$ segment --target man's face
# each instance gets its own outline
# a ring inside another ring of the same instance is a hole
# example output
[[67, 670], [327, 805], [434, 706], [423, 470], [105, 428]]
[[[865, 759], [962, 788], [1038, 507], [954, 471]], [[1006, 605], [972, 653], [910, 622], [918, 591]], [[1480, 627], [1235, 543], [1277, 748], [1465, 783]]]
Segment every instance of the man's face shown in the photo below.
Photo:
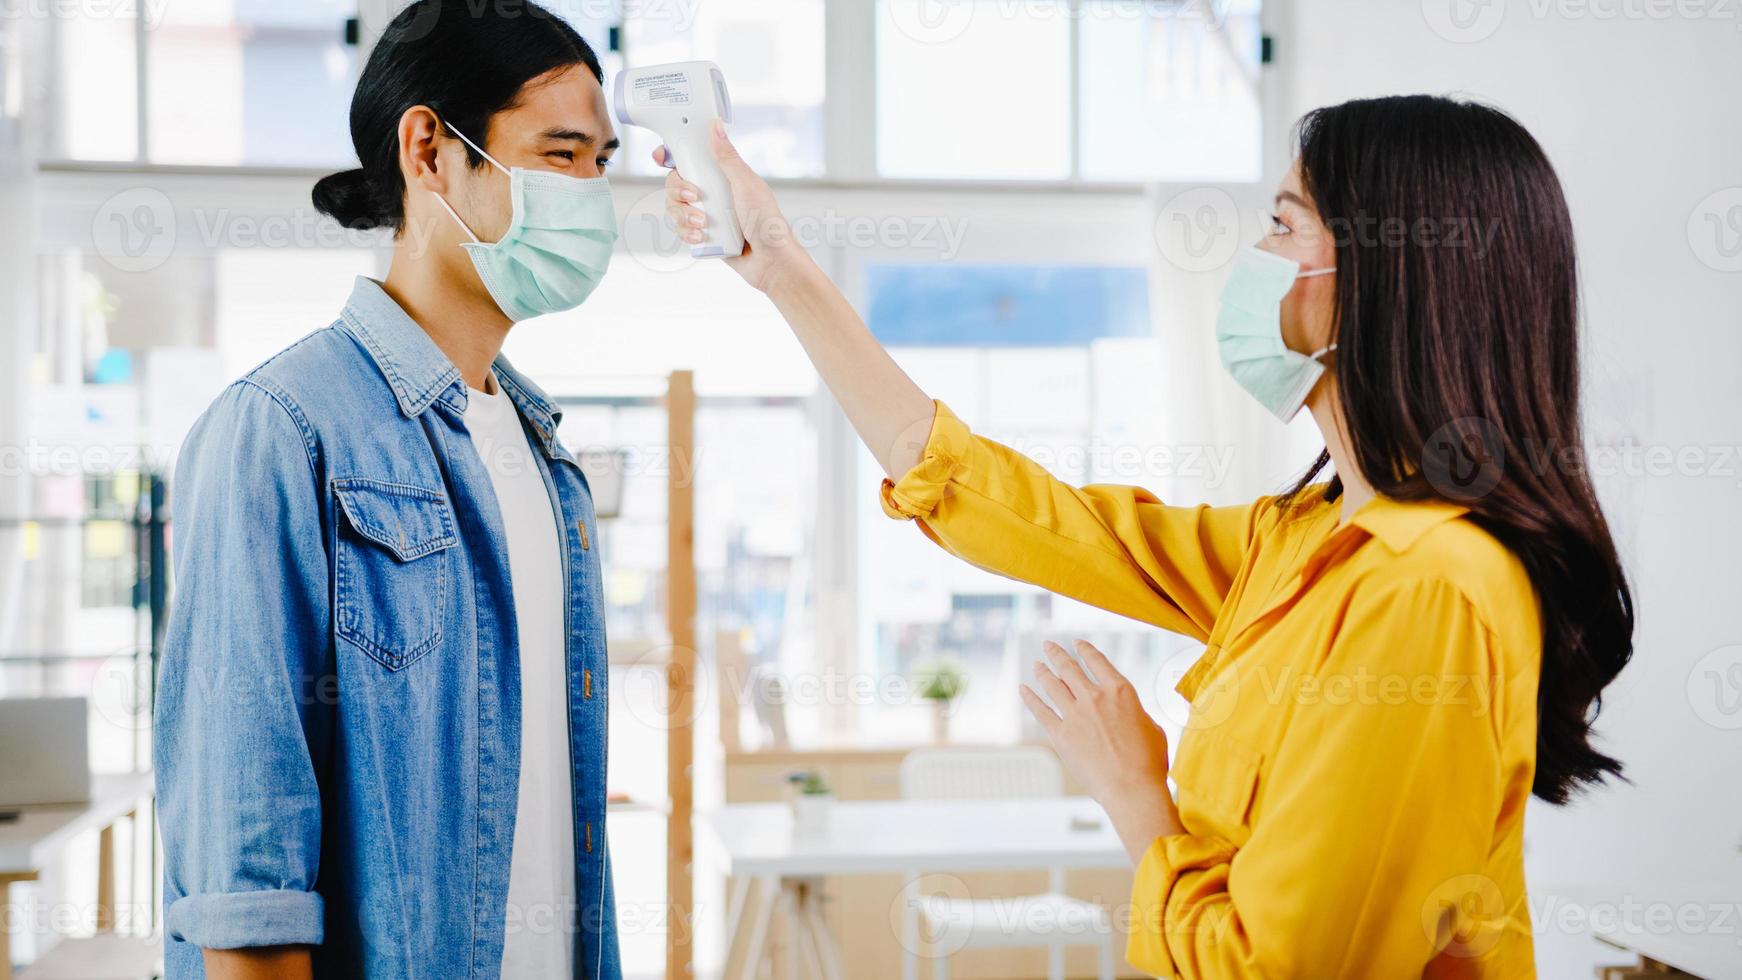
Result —
[[[585, 65], [575, 65], [553, 70], [525, 83], [514, 106], [499, 112], [491, 119], [484, 149], [505, 167], [550, 171], [578, 178], [601, 177], [620, 144], [611, 122], [602, 86]], [[476, 170], [464, 165], [464, 144], [455, 139], [459, 193], [456, 205], [478, 238], [489, 243], [499, 240], [508, 229], [513, 218], [509, 176], [487, 162]], [[470, 138], [478, 140], [483, 134], [465, 133]]]

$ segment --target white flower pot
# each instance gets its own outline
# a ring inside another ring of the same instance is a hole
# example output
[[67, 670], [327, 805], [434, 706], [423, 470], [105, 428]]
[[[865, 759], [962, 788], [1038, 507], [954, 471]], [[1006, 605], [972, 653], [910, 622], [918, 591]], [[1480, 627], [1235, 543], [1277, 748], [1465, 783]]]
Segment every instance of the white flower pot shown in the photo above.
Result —
[[942, 699], [931, 699], [933, 739], [936, 744], [947, 744], [950, 740], [949, 734], [951, 701]]
[[833, 793], [813, 794], [800, 793], [792, 799], [794, 834], [800, 836], [814, 836], [826, 833], [829, 825], [829, 818], [834, 798]]

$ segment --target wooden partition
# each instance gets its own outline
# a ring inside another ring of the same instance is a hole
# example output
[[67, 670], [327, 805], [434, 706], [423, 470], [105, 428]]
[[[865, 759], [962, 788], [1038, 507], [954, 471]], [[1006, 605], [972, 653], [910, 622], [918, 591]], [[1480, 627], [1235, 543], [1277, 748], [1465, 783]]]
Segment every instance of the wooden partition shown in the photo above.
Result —
[[[667, 832], [667, 923], [693, 921], [693, 781], [695, 698], [697, 581], [694, 557], [695, 394], [692, 371], [678, 371], [671, 374], [666, 401], [668, 416], [668, 524], [667, 611], [670, 652], [664, 668], [669, 712], [667, 738], [668, 821]], [[666, 980], [691, 980], [693, 951], [684, 930], [673, 927], [666, 932]]]

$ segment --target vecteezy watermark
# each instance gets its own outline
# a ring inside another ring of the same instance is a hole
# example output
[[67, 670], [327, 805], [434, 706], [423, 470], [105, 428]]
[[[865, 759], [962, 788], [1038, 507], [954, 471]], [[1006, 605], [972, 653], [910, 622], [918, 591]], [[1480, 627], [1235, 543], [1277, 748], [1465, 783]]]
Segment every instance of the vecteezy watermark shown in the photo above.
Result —
[[156, 268], [169, 258], [175, 247], [177, 235], [177, 215], [168, 196], [156, 188], [138, 187], [119, 192], [103, 202], [92, 219], [91, 236], [97, 254], [120, 272], [145, 272]]
[[1628, 21], [1635, 22], [1680, 20], [1730, 21], [1742, 24], [1742, 5], [1735, 0], [1526, 0], [1525, 5], [1532, 17], [1539, 20], [1552, 16], [1561, 20]]
[[1429, 892], [1420, 908], [1420, 923], [1431, 944], [1446, 955], [1461, 958], [1479, 957], [1490, 951], [1505, 934], [1506, 901], [1498, 882], [1486, 875], [1473, 873], [1453, 877], [1440, 883]]
[[1240, 210], [1229, 192], [1213, 187], [1200, 187], [1183, 191], [1168, 199], [1157, 208], [1152, 230], [1159, 251], [1165, 262], [1186, 272], [1205, 272], [1224, 266], [1232, 260], [1242, 244], [1253, 236], [1242, 233]]
[[1055, 443], [1032, 443], [1019, 438], [1011, 440], [1011, 449], [1053, 472], [1082, 473], [1095, 480], [1116, 480], [1122, 482], [1159, 479], [1184, 478], [1195, 480], [1212, 489], [1223, 486], [1234, 461], [1235, 447], [1231, 445], [1145, 445], [1106, 442], [1095, 438], [1087, 444], [1059, 445]]
[[1569, 935], [1636, 936], [1700, 935], [1725, 936], [1742, 939], [1742, 902], [1692, 901], [1675, 902], [1643, 900], [1629, 894], [1612, 901], [1585, 901], [1532, 890], [1529, 899], [1529, 908], [1534, 930], [1539, 934], [1553, 932]]
[[1431, 32], [1444, 39], [1456, 43], [1472, 43], [1484, 40], [1493, 35], [1501, 25], [1506, 13], [1504, 0], [1421, 0], [1421, 13]]
[[1688, 241], [1694, 254], [1704, 265], [1721, 272], [1742, 272], [1742, 187], [1727, 187], [1713, 193], [1700, 202], [1690, 213], [1687, 226]]
[[977, 0], [889, 0], [880, 5], [889, 21], [901, 34], [921, 44], [944, 44], [959, 38], [967, 31], [973, 20]]
[[[523, 0], [465, 0], [459, 4], [426, 3], [406, 7], [412, 12], [402, 21], [396, 19], [385, 28], [380, 39], [382, 43], [414, 43], [429, 36], [442, 16], [456, 14], [471, 20], [554, 16], [542, 6]], [[677, 34], [686, 34], [693, 25], [702, 0], [568, 0], [562, 6], [563, 16], [578, 22], [634, 22], [644, 24], [668, 25]]]
[[142, 731], [150, 727], [152, 716], [151, 685], [151, 666], [141, 662], [133, 650], [112, 654], [101, 662], [91, 680], [90, 701], [97, 716], [119, 730]]
[[[1267, 209], [1257, 209], [1243, 215], [1230, 194], [1219, 187], [1206, 186], [1182, 191], [1157, 207], [1152, 232], [1164, 263], [1187, 272], [1205, 272], [1227, 265], [1243, 246], [1258, 241], [1274, 221]], [[1326, 217], [1318, 224], [1293, 229], [1293, 242], [1300, 248], [1311, 249], [1327, 242], [1335, 248], [1394, 249], [1406, 248], [1463, 250], [1479, 261], [1489, 256], [1502, 219], [1469, 215], [1381, 215], [1359, 212], [1351, 215]]]
[[[561, 447], [567, 450], [590, 479], [610, 478], [614, 480], [660, 478], [678, 486], [692, 487], [706, 449], [699, 447], [685, 449], [660, 443], [571, 444], [564, 442]], [[491, 472], [510, 477], [542, 472], [533, 459], [527, 456], [524, 443], [507, 443], [487, 437], [475, 441], [480, 459], [484, 461]]]
[[[911, 253], [918, 259], [947, 262], [959, 256], [969, 229], [969, 218], [939, 214], [846, 214], [832, 208], [793, 216], [752, 213], [738, 216], [741, 231], [754, 247], [781, 247], [793, 243], [804, 249], [836, 248], [893, 250]], [[680, 238], [666, 210], [666, 195], [662, 187], [635, 200], [623, 215], [621, 240], [626, 251], [642, 265], [655, 272], [681, 271], [700, 261], [690, 256], [691, 245]]]
[[1742, 3], [1737, 0], [1420, 0], [1423, 18], [1434, 33], [1444, 39], [1457, 43], [1475, 43], [1491, 37], [1501, 26], [1508, 12], [1536, 20], [1655, 22], [1674, 20], [1732, 22], [1742, 29]]
[[[704, 676], [706, 668], [699, 657], [675, 655], [681, 651], [668, 647], [651, 647], [639, 654], [621, 676], [619, 691], [631, 715], [651, 729], [668, 730], [689, 725], [697, 719], [716, 685], [732, 693], [735, 703], [742, 705], [767, 704], [790, 708], [841, 707], [902, 707], [934, 704], [926, 696], [929, 678], [894, 672], [877, 673], [839, 670], [829, 665], [815, 670], [790, 670], [766, 663], [720, 669], [712, 680]], [[943, 702], [946, 713], [953, 713], [960, 699]]]
[[888, 906], [888, 924], [902, 951], [929, 958], [947, 957], [963, 949], [971, 937], [976, 918], [987, 916], [994, 931], [1007, 934], [1023, 931], [1068, 937], [1078, 942], [1114, 935], [1114, 916], [1130, 917], [1129, 905], [1121, 905], [1110, 911], [1097, 902], [1061, 903], [1039, 896], [975, 895], [964, 880], [952, 874], [925, 874], [906, 883]]
[[1505, 470], [1505, 444], [1497, 427], [1485, 418], [1467, 417], [1452, 420], [1434, 431], [1424, 444], [1421, 463], [1423, 475], [1437, 491], [1449, 500], [1467, 502], [1483, 498], [1499, 485]]
[[0, 0], [0, 20], [19, 20], [120, 21], [141, 20], [145, 30], [153, 30], [162, 23], [172, 0]]
[[1742, 643], [1723, 646], [1712, 650], [1695, 663], [1688, 676], [1686, 690], [1688, 701], [1696, 716], [1713, 727], [1726, 730], [1742, 730]]
[[946, 44], [959, 38], [977, 21], [1009, 20], [1038, 21], [1073, 19], [1085, 21], [1149, 21], [1161, 18], [1181, 21], [1194, 20], [1220, 30], [1230, 6], [1217, 0], [1179, 0], [1165, 4], [1143, 3], [1068, 3], [1061, 0], [888, 0], [879, 5], [891, 26], [911, 40], [926, 45]]
[[[96, 209], [91, 226], [91, 243], [96, 254], [117, 271], [133, 273], [147, 272], [162, 266], [182, 244], [208, 251], [223, 249], [370, 249], [394, 244], [394, 233], [389, 229], [347, 229], [312, 208], [294, 208], [277, 213], [221, 207], [203, 207], [178, 211], [169, 195], [154, 187], [135, 187], [113, 194]], [[404, 235], [414, 249], [427, 249], [434, 224], [410, 222]]]
[[1509, 466], [1540, 476], [1552, 472], [1587, 476], [1596, 479], [1723, 479], [1742, 489], [1742, 445], [1644, 443], [1630, 437], [1598, 445], [1529, 439], [1519, 443], [1509, 442], [1499, 425], [1483, 417], [1459, 417], [1439, 426], [1424, 442], [1420, 463], [1423, 476], [1444, 498], [1468, 504], [1482, 499], [1499, 486]]
[[13, 934], [72, 936], [91, 935], [105, 920], [117, 933], [136, 935], [143, 933], [152, 926], [156, 906], [149, 902], [119, 902], [106, 906], [99, 902], [44, 901], [42, 893], [34, 889], [24, 891], [18, 900], [9, 900], [0, 906], [0, 927]]
[[1456, 711], [1461, 717], [1486, 718], [1491, 714], [1501, 682], [1499, 678], [1478, 673], [1399, 669], [1385, 670], [1359, 665], [1349, 669], [1304, 670], [1295, 666], [1213, 667], [1200, 681], [1188, 708], [1171, 696], [1186, 674], [1201, 668], [1202, 648], [1192, 647], [1172, 655], [1152, 677], [1150, 692], [1163, 720], [1190, 730], [1215, 728], [1230, 718], [1241, 703], [1271, 708], [1292, 707], [1345, 713], [1348, 709]]
[[73, 477], [148, 472], [167, 472], [175, 456], [173, 448], [167, 445], [94, 443], [88, 444], [51, 443], [34, 440], [20, 445], [0, 445], [0, 477], [50, 476]]

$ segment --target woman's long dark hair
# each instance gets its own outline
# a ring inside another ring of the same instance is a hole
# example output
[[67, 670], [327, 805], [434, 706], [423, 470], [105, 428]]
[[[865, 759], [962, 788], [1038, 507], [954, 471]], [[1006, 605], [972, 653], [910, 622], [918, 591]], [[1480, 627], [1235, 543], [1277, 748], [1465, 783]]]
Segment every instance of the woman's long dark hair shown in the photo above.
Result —
[[[1540, 146], [1516, 120], [1488, 106], [1436, 97], [1412, 96], [1354, 101], [1313, 111], [1301, 121], [1298, 140], [1302, 182], [1336, 244], [1335, 371], [1354, 464], [1380, 495], [1399, 500], [1446, 499], [1470, 507], [1470, 518], [1520, 558], [1536, 590], [1543, 632], [1534, 795], [1564, 804], [1577, 789], [1621, 772], [1621, 763], [1593, 747], [1589, 739], [1601, 692], [1631, 657], [1634, 612], [1630, 590], [1585, 467], [1579, 408], [1578, 288], [1571, 221], [1558, 179]], [[1330, 460], [1324, 453], [1288, 496], [1304, 491]], [[1334, 478], [1326, 492], [1332, 500], [1341, 494], [1341, 480]]]
[[[525, 83], [557, 68], [582, 64], [602, 82], [602, 68], [590, 46], [562, 18], [527, 0], [497, 0], [491, 4], [469, 0], [417, 0], [391, 20], [363, 70], [350, 109], [351, 136], [361, 167], [323, 177], [313, 188], [313, 206], [347, 227], [361, 229], [384, 227], [403, 230], [405, 185], [398, 163], [398, 124], [404, 112], [424, 104], [481, 146], [487, 144], [490, 119], [497, 113], [513, 107]], [[484, 157], [467, 147], [468, 161], [474, 167], [485, 165]]]

